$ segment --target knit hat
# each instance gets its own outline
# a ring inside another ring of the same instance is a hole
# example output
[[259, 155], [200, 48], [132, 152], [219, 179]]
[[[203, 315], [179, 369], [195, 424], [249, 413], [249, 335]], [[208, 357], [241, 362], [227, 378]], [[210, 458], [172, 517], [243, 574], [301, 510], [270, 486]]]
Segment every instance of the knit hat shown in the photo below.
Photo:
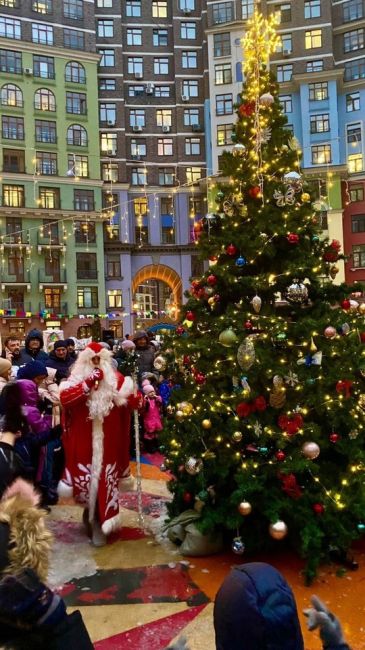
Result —
[[47, 367], [42, 362], [35, 360], [36, 361], [31, 361], [25, 365], [20, 367], [17, 374], [17, 379], [23, 379], [32, 380], [36, 377], [43, 376], [47, 377], [48, 375]]
[[148, 379], [144, 379], [142, 382], [142, 388], [148, 385], [151, 385], [150, 381]]
[[71, 338], [67, 338], [64, 342], [66, 346], [68, 346], [72, 345], [74, 348], [76, 344], [74, 339], [70, 337]]
[[3, 358], [0, 358], [0, 376], [2, 376], [8, 372], [12, 366], [11, 362], [7, 359]]
[[150, 394], [151, 392], [155, 392], [155, 388], [149, 383], [144, 386], [143, 387], [143, 393], [146, 395]]
[[121, 347], [124, 351], [136, 349], [134, 348], [136, 347], [132, 340], [126, 340], [122, 342]]
[[59, 340], [55, 341], [53, 348], [55, 350], [59, 348], [67, 348], [67, 345], [65, 340]]
[[146, 338], [148, 341], [148, 335], [146, 331], [142, 330], [138, 330], [134, 335], [133, 340], [136, 341], [142, 338]]

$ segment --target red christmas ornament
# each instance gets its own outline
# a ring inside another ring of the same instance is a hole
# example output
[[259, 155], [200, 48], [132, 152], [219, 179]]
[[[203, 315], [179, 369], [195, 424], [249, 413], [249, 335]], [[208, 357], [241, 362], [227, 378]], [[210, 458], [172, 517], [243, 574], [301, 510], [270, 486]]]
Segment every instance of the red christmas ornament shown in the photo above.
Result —
[[345, 310], [349, 310], [351, 306], [350, 300], [348, 299], [343, 299], [341, 303], [341, 308]]
[[196, 318], [196, 316], [194, 312], [190, 311], [189, 310], [186, 314], [186, 320], [190, 321], [194, 321]]
[[351, 390], [353, 383], [351, 380], [339, 380], [336, 385], [336, 392], [339, 393], [344, 393], [345, 398], [347, 399], [351, 397]]
[[194, 292], [194, 293], [197, 298], [201, 299], [206, 297], [206, 293], [204, 288], [202, 287], [201, 287]]
[[291, 498], [296, 499], [301, 497], [302, 491], [300, 487], [297, 482], [296, 476], [292, 473], [287, 475], [283, 474], [279, 474], [278, 477], [282, 483], [282, 490]]
[[259, 396], [254, 399], [252, 406], [252, 410], [261, 412], [265, 411], [267, 407], [267, 403], [265, 397], [263, 396]]
[[230, 256], [235, 256], [238, 250], [235, 245], [231, 243], [231, 244], [228, 245], [225, 250], [226, 250], [226, 253]]
[[216, 262], [218, 259], [218, 257], [214, 255], [210, 255], [212, 256], [209, 256], [209, 261], [214, 262]]
[[207, 283], [211, 286], [213, 286], [217, 284], [217, 277], [214, 275], [212, 274], [207, 277]]
[[299, 242], [299, 235], [298, 235], [295, 233], [290, 233], [287, 235], [287, 239], [290, 244], [298, 244]]
[[334, 443], [334, 444], [338, 442], [340, 439], [340, 434], [334, 432], [330, 434], [329, 438], [330, 442]]
[[251, 406], [250, 404], [246, 402], [242, 402], [237, 405], [236, 410], [237, 415], [241, 418], [245, 418], [249, 416], [251, 412]]
[[338, 255], [337, 251], [336, 251], [329, 249], [324, 253], [323, 257], [324, 261], [332, 263], [337, 261], [338, 259]]
[[362, 343], [365, 343], [365, 332], [361, 332], [360, 335], [360, 339]]
[[191, 363], [191, 359], [189, 355], [184, 355], [183, 358], [183, 364], [189, 366]]
[[253, 102], [246, 102], [241, 105], [238, 109], [238, 113], [241, 118], [246, 117], [250, 117], [253, 113], [255, 109], [255, 103]]
[[322, 515], [324, 512], [324, 508], [323, 504], [319, 503], [314, 503], [312, 507], [314, 512], [318, 515]]
[[186, 503], [190, 503], [192, 499], [192, 497], [191, 493], [187, 492], [184, 492], [183, 495], [183, 501]]
[[282, 462], [285, 460], [286, 456], [285, 452], [284, 452], [281, 450], [280, 450], [275, 453], [275, 457], [277, 461]]
[[259, 186], [254, 186], [250, 188], [249, 187], [248, 193], [250, 197], [255, 199], [260, 197], [261, 195], [261, 190]]
[[249, 320], [244, 323], [244, 325], [245, 329], [250, 330], [253, 328], [253, 325], [251, 321]]
[[195, 380], [198, 385], [202, 385], [206, 382], [206, 378], [204, 374], [199, 372], [198, 371], [195, 375]]

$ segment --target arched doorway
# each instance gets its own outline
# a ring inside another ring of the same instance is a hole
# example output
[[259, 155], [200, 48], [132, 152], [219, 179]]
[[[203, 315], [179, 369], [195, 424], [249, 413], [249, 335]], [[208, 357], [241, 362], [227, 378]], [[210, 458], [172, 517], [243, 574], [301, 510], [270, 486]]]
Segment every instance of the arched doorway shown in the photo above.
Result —
[[182, 299], [182, 282], [176, 271], [164, 265], [148, 265], [140, 269], [135, 276], [132, 283], [133, 309], [136, 312], [138, 320], [155, 322], [166, 317], [172, 321], [176, 321], [178, 317], [179, 309]]

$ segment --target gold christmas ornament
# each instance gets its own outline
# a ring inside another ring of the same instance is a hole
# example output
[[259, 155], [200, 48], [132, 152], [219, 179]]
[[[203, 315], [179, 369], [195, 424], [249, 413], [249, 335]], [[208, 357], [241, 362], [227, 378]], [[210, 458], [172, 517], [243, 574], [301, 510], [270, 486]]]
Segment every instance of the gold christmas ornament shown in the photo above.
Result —
[[238, 506], [238, 510], [241, 515], [246, 516], [250, 514], [252, 510], [252, 508], [251, 504], [247, 501], [242, 501]]
[[313, 337], [311, 337], [310, 346], [309, 348], [311, 353], [313, 353], [317, 352], [318, 349], [316, 345], [315, 344]]
[[232, 440], [237, 443], [241, 442], [243, 435], [241, 431], [234, 431], [232, 435]]
[[182, 422], [184, 418], [184, 414], [183, 411], [179, 410], [177, 410], [175, 414], [175, 417], [178, 422]]
[[207, 450], [203, 452], [202, 457], [203, 458], [206, 460], [211, 460], [216, 458], [216, 453], [210, 450]]
[[197, 459], [193, 457], [189, 457], [185, 463], [185, 468], [188, 474], [192, 475], [192, 476], [196, 475], [200, 472], [203, 467], [203, 462], [201, 459]]
[[365, 303], [360, 303], [359, 306], [358, 310], [360, 314], [364, 315], [365, 313]]
[[256, 358], [254, 344], [251, 338], [249, 336], [239, 347], [237, 353], [237, 361], [240, 367], [244, 370], [249, 370], [254, 363]]
[[212, 427], [212, 423], [210, 419], [204, 419], [202, 422], [202, 427], [205, 429], [210, 429]]
[[287, 534], [288, 530], [287, 526], [284, 521], [279, 520], [274, 523], [270, 524], [269, 528], [269, 532], [270, 536], [274, 539], [279, 540], [283, 539]]
[[311, 198], [309, 193], [305, 192], [303, 192], [301, 196], [301, 199], [303, 203], [311, 202], [310, 201]]
[[188, 416], [192, 414], [193, 410], [193, 406], [191, 403], [187, 402], [183, 402], [178, 405], [180, 411], [181, 410], [183, 412], [184, 416]]
[[331, 278], [334, 279], [338, 273], [339, 271], [339, 267], [335, 265], [332, 265], [330, 268], [329, 273]]
[[302, 452], [305, 457], [311, 460], [313, 460], [319, 456], [320, 452], [320, 448], [318, 444], [314, 442], [310, 441], [303, 443], [302, 450]]
[[359, 401], [358, 404], [360, 408], [364, 411], [365, 411], [365, 394], [361, 394], [359, 397]]
[[275, 375], [273, 378], [273, 388], [271, 392], [270, 391], [269, 402], [271, 407], [279, 409], [283, 407], [285, 403], [286, 399], [286, 389], [284, 383], [284, 379], [279, 375]]

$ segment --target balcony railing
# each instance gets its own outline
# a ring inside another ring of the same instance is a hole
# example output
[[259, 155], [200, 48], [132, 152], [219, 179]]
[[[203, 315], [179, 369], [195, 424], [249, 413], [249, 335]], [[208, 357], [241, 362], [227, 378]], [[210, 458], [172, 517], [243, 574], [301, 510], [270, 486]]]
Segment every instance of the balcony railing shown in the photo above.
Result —
[[49, 303], [43, 302], [39, 303], [39, 310], [40, 312], [45, 311], [58, 314], [67, 314], [68, 312], [68, 303], [66, 302], [61, 303], [61, 302], [54, 301]]
[[12, 285], [21, 284], [26, 284], [30, 282], [30, 275], [29, 270], [21, 270], [19, 269], [17, 273], [11, 274], [4, 271], [0, 273], [0, 283], [5, 284], [14, 284]]
[[14, 302], [11, 298], [7, 299], [3, 299], [0, 303], [1, 307], [4, 311], [9, 310], [13, 310], [25, 312], [30, 312], [32, 311], [31, 306], [31, 302], [21, 301], [23, 302], [19, 301]]
[[95, 210], [95, 202], [93, 201], [87, 201], [75, 200], [74, 203], [74, 210], [79, 211], [89, 212]]
[[67, 283], [67, 271], [63, 267], [52, 272], [46, 272], [45, 269], [38, 269], [38, 281], [43, 284], [63, 284]]
[[42, 234], [38, 232], [37, 241], [38, 245], [50, 247], [48, 246], [60, 246], [59, 234], [55, 235], [47, 236], [46, 234]]
[[84, 279], [91, 280], [97, 280], [98, 278], [98, 273], [97, 269], [92, 269], [86, 270], [82, 269], [78, 269], [77, 272], [77, 279], [80, 280], [86, 280]]

